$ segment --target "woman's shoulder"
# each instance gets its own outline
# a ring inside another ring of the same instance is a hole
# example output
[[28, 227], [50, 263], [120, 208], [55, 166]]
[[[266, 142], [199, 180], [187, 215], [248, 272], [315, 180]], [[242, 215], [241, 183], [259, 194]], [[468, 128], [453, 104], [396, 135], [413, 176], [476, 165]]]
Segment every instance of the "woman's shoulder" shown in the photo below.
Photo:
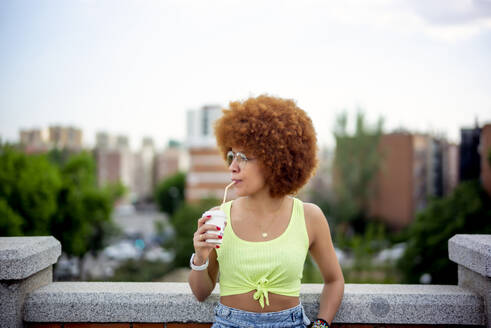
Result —
[[322, 214], [322, 211], [319, 206], [314, 203], [304, 202], [302, 202], [304, 210], [305, 215], [314, 216], [321, 214]]
[[321, 208], [317, 205], [313, 203], [305, 202], [303, 202], [304, 214], [306, 221], [316, 223], [321, 223], [326, 220], [326, 219]]

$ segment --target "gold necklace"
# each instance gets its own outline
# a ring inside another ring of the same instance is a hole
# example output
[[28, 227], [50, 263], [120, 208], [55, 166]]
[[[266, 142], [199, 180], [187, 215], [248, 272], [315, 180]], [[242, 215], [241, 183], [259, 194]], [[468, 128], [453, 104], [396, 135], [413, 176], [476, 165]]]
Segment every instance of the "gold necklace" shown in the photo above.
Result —
[[[271, 227], [277, 216], [275, 214], [271, 220], [271, 221], [268, 226], [266, 230], [265, 230], [259, 225], [261, 233], [261, 235], [263, 238], [267, 238], [268, 236], [268, 232], [267, 232]], [[283, 199], [278, 209], [273, 213], [276, 214], [281, 210], [284, 199]]]

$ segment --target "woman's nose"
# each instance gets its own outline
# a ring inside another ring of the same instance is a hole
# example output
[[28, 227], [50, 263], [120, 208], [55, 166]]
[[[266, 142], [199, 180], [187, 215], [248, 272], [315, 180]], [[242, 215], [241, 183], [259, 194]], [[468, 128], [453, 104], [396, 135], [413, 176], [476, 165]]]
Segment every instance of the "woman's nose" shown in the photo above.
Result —
[[241, 169], [240, 168], [238, 164], [236, 159], [234, 158], [232, 162], [229, 166], [229, 171], [233, 172], [237, 172]]

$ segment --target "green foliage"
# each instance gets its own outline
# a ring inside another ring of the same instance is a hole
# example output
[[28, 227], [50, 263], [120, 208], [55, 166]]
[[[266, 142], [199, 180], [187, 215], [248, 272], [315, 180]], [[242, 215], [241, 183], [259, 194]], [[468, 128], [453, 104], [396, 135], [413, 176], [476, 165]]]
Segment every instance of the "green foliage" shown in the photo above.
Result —
[[62, 159], [64, 153], [53, 152], [48, 155], [27, 155], [8, 145], [0, 145], [0, 234], [8, 236], [29, 235], [52, 235], [62, 243], [63, 251], [71, 255], [82, 255], [89, 250], [96, 250], [103, 247], [104, 236], [115, 229], [110, 220], [113, 199], [110, 192], [105, 189], [101, 190], [96, 187], [95, 165], [90, 153], [81, 153]]
[[[401, 279], [401, 275], [393, 263], [378, 263], [374, 262], [375, 255], [383, 249], [388, 247], [388, 239], [386, 233], [386, 226], [379, 222], [368, 222], [364, 234], [357, 234], [350, 238], [344, 240], [345, 253], [349, 255], [351, 252], [353, 261], [348, 265], [342, 266], [344, 278], [346, 283], [399, 283]], [[323, 283], [322, 276], [317, 266], [309, 254], [305, 262], [302, 283]]]
[[156, 261], [155, 262], [144, 260], [128, 260], [115, 270], [114, 276], [110, 279], [111, 281], [134, 282], [148, 282], [155, 281], [161, 278], [171, 270], [172, 266], [167, 263]]
[[374, 222], [369, 222], [363, 235], [359, 234], [355, 235], [348, 241], [350, 250], [352, 250], [354, 257], [353, 269], [356, 271], [369, 270], [372, 266], [372, 260], [375, 254], [388, 246], [386, 235], [385, 224]]
[[174, 265], [176, 267], [185, 267], [189, 265], [189, 259], [194, 250], [193, 243], [193, 237], [197, 227], [197, 221], [202, 215], [206, 211], [218, 205], [219, 201], [215, 199], [204, 199], [198, 204], [193, 204], [183, 203], [170, 219], [175, 231], [175, 235], [173, 240], [175, 252]]
[[460, 184], [451, 195], [440, 199], [432, 199], [426, 209], [418, 214], [415, 221], [411, 224], [406, 232], [408, 246], [403, 256], [398, 263], [399, 268], [404, 274], [405, 283], [418, 283], [422, 274], [427, 273], [431, 275], [433, 284], [457, 284], [457, 265], [448, 259], [448, 240], [456, 234], [491, 234], [491, 200], [478, 181], [468, 181]]
[[311, 283], [323, 283], [323, 279], [319, 269], [309, 253], [307, 255], [306, 260], [304, 264], [304, 268], [301, 281], [302, 284]]
[[112, 204], [116, 203], [119, 200], [127, 193], [127, 189], [121, 182], [117, 182], [117, 183], [108, 184], [103, 187], [104, 192], [107, 193], [110, 199]]
[[60, 167], [66, 164], [66, 163], [70, 158], [72, 156], [76, 154], [78, 152], [64, 148], [62, 149], [54, 148], [47, 153], [47, 157], [50, 162], [54, 165]]
[[71, 255], [82, 255], [89, 250], [94, 251], [103, 248], [104, 223], [110, 221], [110, 217], [112, 209], [112, 200], [110, 194], [104, 191], [96, 188], [95, 165], [91, 156], [87, 153], [81, 153], [71, 157], [61, 169], [62, 175], [63, 185], [58, 196], [59, 209], [51, 222], [51, 233], [62, 243], [64, 251]]
[[172, 176], [171, 176], [163, 181], [157, 186], [155, 194], [155, 198], [160, 210], [170, 215], [173, 215], [183, 201], [184, 200], [186, 179], [186, 174], [182, 172], [179, 172]]
[[[49, 234], [48, 226], [52, 216], [57, 210], [57, 195], [61, 186], [61, 178], [58, 170], [49, 163], [45, 156], [36, 155], [28, 156], [15, 150], [13, 147], [6, 145], [2, 147], [0, 154], [0, 199], [4, 200], [12, 211], [19, 217], [23, 219], [21, 228], [22, 234], [29, 235], [45, 235]], [[2, 217], [2, 221], [7, 220]]]
[[5, 199], [0, 198], [0, 236], [18, 236], [22, 235], [21, 227], [23, 222], [23, 218], [13, 211], [7, 203]]
[[73, 156], [61, 167], [61, 171], [66, 185], [75, 186], [78, 188], [92, 188], [96, 187], [96, 180], [95, 163], [92, 157], [89, 153], [83, 152]]
[[343, 113], [338, 116], [334, 134], [336, 141], [335, 162], [334, 160], [335, 199], [333, 199], [330, 214], [336, 222], [352, 222], [364, 218], [368, 204], [369, 198], [374, 191], [373, 179], [379, 170], [380, 156], [378, 149], [379, 140], [382, 133], [383, 120], [379, 119], [376, 125], [372, 127], [367, 125], [364, 116], [362, 112], [358, 112], [356, 120], [356, 125], [354, 134], [348, 133], [347, 128], [348, 121], [347, 114]]

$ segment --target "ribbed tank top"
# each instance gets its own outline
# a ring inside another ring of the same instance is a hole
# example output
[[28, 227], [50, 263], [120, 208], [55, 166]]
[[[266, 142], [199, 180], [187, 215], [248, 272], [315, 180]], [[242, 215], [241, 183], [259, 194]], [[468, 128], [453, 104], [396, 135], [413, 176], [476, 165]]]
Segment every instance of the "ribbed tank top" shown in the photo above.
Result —
[[293, 208], [289, 224], [283, 233], [278, 237], [272, 240], [260, 242], [247, 241], [240, 238], [234, 233], [231, 222], [230, 212], [232, 201], [223, 204], [221, 208], [227, 215], [227, 225], [224, 231], [223, 242], [220, 248], [216, 249], [218, 257], [220, 277], [220, 296], [241, 294], [256, 290], [253, 297], [264, 307], [264, 303], [269, 304], [268, 292], [289, 296], [299, 296], [304, 264], [309, 246], [309, 240], [304, 217], [303, 202], [293, 197]]

